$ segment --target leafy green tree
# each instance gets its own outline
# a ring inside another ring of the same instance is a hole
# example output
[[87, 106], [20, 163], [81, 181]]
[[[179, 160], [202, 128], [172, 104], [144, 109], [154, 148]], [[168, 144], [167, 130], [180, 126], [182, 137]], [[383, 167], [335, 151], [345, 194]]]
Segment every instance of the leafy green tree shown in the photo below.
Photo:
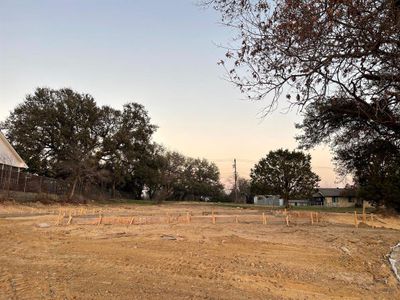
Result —
[[165, 196], [161, 196], [160, 192], [163, 188], [165, 181], [164, 174], [165, 176], [164, 170], [166, 166], [166, 161], [164, 156], [165, 150], [163, 146], [153, 143], [148, 147], [149, 154], [142, 159], [135, 172], [135, 179], [137, 183], [141, 182], [142, 191], [146, 189], [147, 194], [150, 198], [160, 202], [166, 198]]
[[195, 159], [187, 157], [176, 151], [165, 151], [160, 158], [161, 158], [159, 166], [158, 182], [151, 190], [154, 197], [159, 200], [170, 200], [199, 199], [201, 196], [216, 197], [220, 196], [223, 190], [223, 187], [219, 181], [219, 170], [215, 164], [205, 159]]
[[251, 191], [256, 194], [279, 194], [284, 200], [287, 207], [289, 198], [301, 198], [310, 197], [318, 184], [319, 178], [311, 169], [311, 156], [299, 151], [292, 151], [280, 149], [275, 151], [271, 151], [255, 165], [250, 174], [251, 180]]
[[145, 181], [144, 175], [149, 167], [148, 157], [150, 156], [154, 146], [150, 140], [157, 127], [152, 124], [147, 112], [142, 105], [135, 103], [125, 104], [122, 111], [111, 109], [107, 107], [102, 108], [107, 122], [103, 122], [105, 127], [101, 150], [98, 152], [101, 158], [102, 166], [112, 174], [111, 179], [112, 193], [114, 197], [117, 188], [123, 190], [134, 193], [136, 197], [140, 197]]
[[[136, 103], [125, 104], [123, 111], [116, 110], [109, 107], [98, 107], [95, 101], [90, 95], [78, 93], [70, 89], [55, 90], [46, 88], [38, 88], [33, 95], [28, 95], [23, 103], [17, 106], [7, 119], [1, 124], [1, 128], [6, 130], [6, 135], [27, 163], [31, 172], [47, 176], [66, 179], [72, 183], [68, 198], [73, 199], [78, 184], [92, 183], [97, 184], [102, 183], [111, 184], [114, 190], [117, 185], [120, 189], [128, 179], [132, 179], [147, 155], [152, 135], [156, 128], [151, 122], [143, 106]], [[142, 186], [137, 186], [136, 190], [141, 190]]]
[[173, 151], [167, 151], [164, 156], [165, 162], [164, 167], [162, 170], [163, 185], [162, 189], [164, 196], [168, 199], [174, 199], [179, 200], [183, 198], [187, 190], [187, 186], [185, 186], [185, 180], [186, 164], [187, 158], [179, 152]]
[[370, 202], [376, 206], [385, 206], [390, 209], [400, 212], [400, 152], [398, 148], [393, 146], [390, 141], [375, 139], [369, 142], [367, 137], [366, 140], [346, 145], [342, 145], [337, 149], [335, 158], [337, 163], [338, 169], [341, 173], [346, 174], [350, 173], [354, 175], [355, 182], [359, 192], [359, 197]]
[[17, 150], [27, 162], [32, 172], [42, 175], [71, 179], [72, 185], [69, 198], [73, 198], [78, 182], [96, 174], [97, 170], [97, 164], [96, 151], [99, 146], [100, 122], [100, 110], [91, 96], [86, 94], [80, 94], [68, 89], [53, 90], [45, 88], [38, 88], [33, 95], [28, 95], [23, 103], [18, 105], [2, 125], [2, 129], [6, 129], [7, 135]]
[[184, 185], [186, 190], [186, 194], [191, 194], [193, 197], [198, 199], [202, 196], [218, 197], [222, 193], [223, 187], [219, 181], [220, 174], [217, 166], [213, 163], [205, 159], [198, 159], [188, 158], [185, 165], [184, 178]]

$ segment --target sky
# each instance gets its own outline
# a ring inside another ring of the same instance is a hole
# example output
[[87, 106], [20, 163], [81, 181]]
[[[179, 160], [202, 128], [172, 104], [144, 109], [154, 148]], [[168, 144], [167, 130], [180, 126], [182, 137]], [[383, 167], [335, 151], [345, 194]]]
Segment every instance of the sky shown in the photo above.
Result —
[[[222, 181], [228, 186], [233, 180], [232, 160], [236, 157], [239, 176], [247, 178], [254, 164], [272, 150], [283, 148], [294, 149], [298, 146], [294, 136], [300, 133], [293, 125], [301, 121], [301, 116], [295, 111], [285, 112], [286, 104], [283, 99], [278, 110], [262, 119], [262, 110], [271, 98], [257, 102], [245, 100], [236, 87], [224, 79], [224, 70], [216, 64], [224, 56], [225, 50], [218, 45], [228, 44], [234, 34], [219, 23], [219, 16], [212, 10], [199, 7], [194, 0], [0, 0], [0, 121], [4, 120], [15, 106], [38, 87], [62, 88], [69, 87], [79, 92], [92, 94], [99, 105], [109, 105], [120, 110], [125, 102], [138, 102], [145, 106], [154, 124], [160, 126], [153, 139], [170, 149], [192, 157], [203, 157], [215, 162], [220, 169]], [[336, 177], [328, 147], [322, 146], [311, 151], [313, 169], [321, 178], [320, 187], [330, 187], [342, 186], [347, 182], [342, 182]]]

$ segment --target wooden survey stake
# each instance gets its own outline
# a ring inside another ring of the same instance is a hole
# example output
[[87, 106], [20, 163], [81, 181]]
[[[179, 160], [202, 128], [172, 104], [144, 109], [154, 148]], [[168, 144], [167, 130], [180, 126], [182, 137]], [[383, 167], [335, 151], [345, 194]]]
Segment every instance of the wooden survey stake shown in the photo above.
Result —
[[102, 214], [99, 215], [98, 225], [100, 225], [102, 222], [102, 218], [103, 220]]
[[354, 224], [357, 229], [358, 227], [358, 220], [356, 219], [358, 219], [357, 215], [357, 211], [354, 211]]
[[366, 223], [366, 208], [365, 201], [363, 201], [363, 205], [362, 216], [363, 223]]
[[267, 223], [266, 217], [264, 212], [262, 215], [263, 226], [264, 225], [268, 224]]

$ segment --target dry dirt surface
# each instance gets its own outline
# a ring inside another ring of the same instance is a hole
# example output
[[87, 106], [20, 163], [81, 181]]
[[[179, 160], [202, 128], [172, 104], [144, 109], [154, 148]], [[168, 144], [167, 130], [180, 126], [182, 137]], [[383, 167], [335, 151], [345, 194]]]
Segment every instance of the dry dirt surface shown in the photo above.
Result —
[[[287, 226], [285, 212], [220, 207], [211, 205], [189, 204], [166, 204], [158, 206], [141, 206], [137, 205], [62, 207], [50, 206], [20, 206], [0, 203], [0, 299], [400, 299], [400, 285], [390, 268], [388, 257], [391, 247], [400, 242], [399, 219], [393, 218], [387, 223], [383, 217], [375, 219], [374, 224], [361, 224], [355, 229], [353, 214], [321, 214], [314, 217], [312, 225], [309, 213], [289, 213], [289, 226]], [[261, 213], [265, 212], [265, 223]]]

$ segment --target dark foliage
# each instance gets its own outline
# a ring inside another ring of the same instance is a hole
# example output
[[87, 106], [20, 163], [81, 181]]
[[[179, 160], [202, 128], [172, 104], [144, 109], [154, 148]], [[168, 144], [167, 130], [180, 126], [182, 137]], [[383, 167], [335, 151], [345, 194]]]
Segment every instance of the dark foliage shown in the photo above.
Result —
[[223, 187], [220, 182], [219, 171], [215, 164], [204, 159], [186, 157], [178, 152], [162, 151], [160, 158], [161, 165], [155, 186], [150, 188], [150, 192], [153, 197], [157, 199], [186, 200], [200, 200], [201, 197], [207, 197], [217, 199], [223, 196]]
[[[212, 6], [221, 13], [223, 22], [236, 30], [237, 34], [234, 44], [227, 51], [225, 60], [221, 62], [230, 78], [238, 87], [252, 99], [263, 99], [269, 92], [274, 95], [272, 102], [267, 104], [266, 113], [276, 107], [280, 96], [284, 92], [290, 104], [297, 106], [304, 112], [304, 122], [297, 126], [304, 131], [298, 138], [303, 148], [310, 148], [322, 143], [329, 143], [336, 154], [336, 159], [340, 171], [355, 174], [355, 181], [366, 181], [366, 176], [370, 176], [368, 182], [373, 182], [378, 177], [390, 186], [392, 176], [396, 177], [396, 172], [383, 178], [376, 173], [366, 172], [363, 167], [352, 163], [354, 159], [372, 159], [380, 153], [366, 155], [364, 150], [374, 143], [385, 142], [385, 149], [395, 148], [398, 154], [400, 146], [400, 8], [396, 0], [368, 0], [364, 1], [344, 0], [335, 1], [315, 0], [277, 0], [273, 1], [259, 0], [211, 0], [204, 3]], [[368, 197], [385, 202], [383, 194], [389, 194], [378, 188], [381, 184], [370, 190]], [[344, 149], [349, 149], [349, 155], [344, 155]], [[386, 172], [393, 172], [390, 168]]]
[[312, 194], [317, 186], [319, 178], [316, 174], [311, 171], [311, 156], [299, 151], [292, 151], [280, 149], [276, 151], [270, 151], [265, 158], [262, 158], [254, 167], [251, 171], [251, 190], [253, 194], [265, 194], [280, 195], [285, 201], [287, 207], [289, 199], [300, 199], [309, 198]]
[[143, 106], [137, 103], [127, 103], [120, 111], [107, 106], [99, 107], [90, 95], [78, 93], [70, 89], [53, 90], [46, 88], [38, 88], [33, 95], [28, 95], [24, 101], [13, 110], [8, 118], [0, 124], [8, 138], [29, 166], [29, 171], [35, 174], [64, 179], [70, 182], [71, 189], [68, 196], [70, 200], [74, 197], [77, 185], [94, 184], [111, 191], [111, 197], [117, 197], [119, 193], [127, 193], [137, 199], [141, 198], [143, 189], [148, 189], [151, 197], [163, 200], [168, 198], [187, 199], [190, 194], [193, 199], [202, 196], [219, 196], [223, 189], [219, 181], [219, 171], [215, 164], [203, 159], [191, 159], [174, 152], [168, 152], [152, 141], [152, 136], [158, 127], [152, 124], [147, 112]]

